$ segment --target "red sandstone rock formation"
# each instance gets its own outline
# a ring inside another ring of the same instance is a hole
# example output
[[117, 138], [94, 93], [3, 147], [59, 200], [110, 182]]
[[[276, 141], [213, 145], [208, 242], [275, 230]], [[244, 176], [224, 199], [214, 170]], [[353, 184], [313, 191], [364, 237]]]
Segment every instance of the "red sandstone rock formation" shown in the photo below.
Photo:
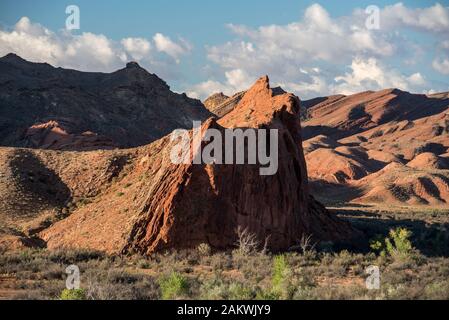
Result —
[[143, 209], [132, 229], [125, 251], [135, 251], [147, 253], [163, 249], [181, 247], [192, 247], [204, 242], [216, 248], [230, 248], [236, 243], [238, 226], [247, 230], [257, 236], [261, 243], [268, 238], [268, 248], [275, 250], [286, 249], [298, 243], [302, 235], [311, 235], [317, 240], [336, 240], [347, 239], [354, 235], [349, 225], [330, 216], [327, 211], [309, 196], [306, 169], [303, 153], [299, 117], [299, 100], [292, 94], [275, 95], [269, 86], [268, 77], [263, 77], [247, 92], [235, 109], [217, 122], [211, 119], [203, 125], [202, 132], [210, 128], [220, 129], [233, 128], [279, 129], [279, 167], [276, 174], [262, 177], [259, 173], [259, 165], [227, 165], [193, 164], [170, 166], [161, 174], [159, 180], [142, 205]]
[[234, 247], [237, 240], [237, 229], [241, 227], [256, 235], [262, 246], [267, 238], [268, 249], [283, 250], [297, 244], [302, 235], [312, 235], [315, 240], [340, 240], [352, 238], [355, 233], [348, 223], [343, 222], [330, 215], [324, 208], [309, 196], [307, 175], [301, 143], [301, 135], [299, 119], [299, 100], [292, 94], [275, 94], [269, 86], [268, 77], [260, 78], [246, 94], [234, 110], [218, 121], [212, 118], [202, 124], [202, 134], [211, 127], [221, 131], [230, 128], [279, 129], [279, 162], [277, 174], [260, 176], [259, 165], [215, 164], [172, 164], [169, 157], [173, 144], [168, 136], [138, 150], [138, 155], [129, 169], [129, 173], [103, 193], [93, 202], [82, 207], [40, 234], [50, 249], [65, 247], [89, 248], [111, 252], [139, 252], [145, 254], [171, 248], [191, 248], [205, 242], [218, 249]]

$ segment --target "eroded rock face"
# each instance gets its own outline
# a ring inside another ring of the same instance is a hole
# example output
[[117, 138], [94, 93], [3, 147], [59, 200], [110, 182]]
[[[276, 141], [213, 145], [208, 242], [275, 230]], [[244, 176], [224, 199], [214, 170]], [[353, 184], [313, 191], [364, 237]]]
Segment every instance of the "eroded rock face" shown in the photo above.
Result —
[[[449, 130], [447, 114], [449, 107], [449, 99], [446, 93], [432, 95], [414, 94], [396, 89], [386, 89], [378, 91], [368, 91], [346, 96], [340, 95], [320, 98], [304, 101], [303, 105], [307, 110], [308, 121], [303, 123], [304, 139], [306, 140], [322, 134], [337, 140], [343, 139], [347, 140], [352, 136], [360, 135], [370, 140], [377, 138], [383, 138], [388, 135], [396, 133], [396, 139], [400, 136], [404, 140], [412, 137], [416, 139], [424, 135], [424, 140], [448, 136]], [[401, 131], [405, 131], [405, 134], [397, 134]]]
[[269, 176], [260, 176], [259, 165], [230, 165], [200, 164], [172, 165], [165, 169], [142, 205], [143, 209], [132, 228], [128, 242], [124, 248], [125, 252], [133, 251], [148, 253], [168, 248], [193, 247], [204, 242], [215, 248], [228, 248], [234, 246], [237, 240], [236, 228], [241, 227], [256, 235], [262, 244], [266, 238], [268, 247], [272, 250], [282, 250], [297, 244], [302, 235], [311, 235], [317, 240], [330, 240], [347, 239], [354, 235], [350, 225], [331, 217], [323, 207], [318, 204], [308, 195], [307, 174], [302, 150], [299, 117], [299, 100], [293, 94], [281, 94], [276, 96], [270, 88], [267, 77], [263, 77], [247, 92], [235, 109], [217, 122], [212, 118], [202, 125], [202, 133], [212, 127], [222, 131], [226, 128], [279, 129], [279, 166], [276, 174]]

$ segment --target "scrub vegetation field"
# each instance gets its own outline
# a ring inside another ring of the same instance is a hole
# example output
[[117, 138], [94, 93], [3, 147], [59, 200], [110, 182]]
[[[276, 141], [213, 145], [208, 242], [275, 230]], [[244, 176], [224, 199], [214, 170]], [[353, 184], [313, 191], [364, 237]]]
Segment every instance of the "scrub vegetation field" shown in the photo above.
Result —
[[[449, 299], [449, 243], [447, 233], [449, 212], [443, 210], [425, 211], [404, 209], [352, 208], [332, 208], [342, 218], [350, 221], [366, 235], [366, 242], [355, 247], [332, 243], [315, 243], [305, 236], [290, 252], [276, 253], [265, 252], [252, 238], [251, 234], [243, 232], [234, 250], [225, 252], [213, 252], [209, 246], [201, 245], [195, 250], [171, 251], [146, 257], [138, 256], [112, 256], [92, 251], [48, 251], [44, 249], [2, 254], [0, 258], [0, 298], [5, 299], [242, 299], [246, 300], [257, 299]], [[65, 268], [72, 264], [78, 265], [81, 274], [79, 290], [67, 290]], [[368, 275], [365, 269], [370, 266], [378, 266], [380, 271], [380, 289], [368, 290], [365, 282]]]

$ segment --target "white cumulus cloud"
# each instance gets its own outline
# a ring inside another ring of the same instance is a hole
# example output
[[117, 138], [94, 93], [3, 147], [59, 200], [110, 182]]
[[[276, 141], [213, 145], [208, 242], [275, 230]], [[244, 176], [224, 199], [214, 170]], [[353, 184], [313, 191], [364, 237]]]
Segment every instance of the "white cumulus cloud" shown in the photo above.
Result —
[[438, 58], [433, 61], [432, 65], [435, 70], [445, 75], [449, 75], [449, 58]]
[[437, 57], [433, 60], [432, 65], [433, 69], [440, 73], [445, 75], [449, 75], [449, 40], [445, 40], [440, 43], [439, 49], [437, 55]]
[[151, 48], [152, 47], [150, 42], [146, 39], [142, 38], [126, 38], [121, 40], [121, 43], [126, 51], [136, 60], [140, 60], [144, 58], [149, 55]]
[[[212, 79], [202, 83], [202, 90], [193, 90], [203, 97], [214, 92], [206, 92], [206, 83], [229, 90], [233, 88], [226, 73], [239, 69], [247, 79], [257, 79], [260, 75], [268, 74], [274, 85], [280, 85], [304, 98], [310, 98], [322, 95], [381, 89], [388, 87], [397, 87], [401, 89], [419, 92], [430, 89], [431, 82], [425, 78], [422, 68], [422, 63], [425, 58], [424, 50], [418, 42], [402, 33], [401, 28], [416, 31], [426, 32], [437, 41], [444, 34], [449, 34], [449, 8], [438, 3], [424, 8], [408, 8], [402, 3], [380, 9], [380, 30], [368, 30], [365, 24], [367, 16], [365, 9], [357, 9], [346, 16], [332, 17], [324, 7], [318, 4], [309, 6], [300, 20], [282, 25], [271, 24], [257, 27], [229, 24], [228, 27], [235, 36], [233, 40], [216, 45], [206, 47], [208, 58], [221, 72], [223, 80]], [[433, 62], [433, 67], [443, 73], [447, 71], [447, 60], [443, 56]], [[429, 68], [433, 61], [427, 61]], [[351, 71], [347, 72], [348, 65]]]
[[164, 52], [175, 59], [179, 64], [179, 57], [187, 53], [191, 50], [191, 45], [186, 41], [182, 39], [180, 43], [176, 43], [166, 36], [160, 33], [156, 33], [153, 38], [155, 44], [158, 51]]
[[424, 77], [419, 73], [415, 73], [409, 76], [405, 76], [396, 70], [385, 67], [374, 58], [365, 59], [359, 58], [355, 58], [352, 62], [350, 67], [351, 71], [341, 76], [338, 76], [334, 79], [336, 83], [332, 85], [332, 89], [333, 93], [350, 94], [366, 90], [378, 90], [388, 88], [396, 88], [408, 91], [415, 90], [420, 86], [426, 83]]
[[230, 96], [237, 92], [242, 91], [248, 89], [251, 85], [256, 79], [249, 76], [244, 70], [240, 69], [236, 69], [225, 72], [226, 81], [222, 82], [212, 80], [208, 80], [195, 85], [187, 92], [188, 95], [195, 98], [204, 98], [214, 93], [222, 92], [226, 95]]
[[[170, 78], [176, 72], [172, 63], [165, 58], [174, 59], [179, 63], [180, 59], [189, 49], [186, 41], [181, 39], [178, 43], [159, 33], [155, 35], [154, 39], [136, 38], [130, 37], [117, 41], [110, 39], [104, 35], [85, 32], [78, 35], [64, 30], [55, 32], [37, 23], [33, 23], [28, 17], [22, 17], [11, 30], [0, 30], [0, 56], [13, 52], [26, 59], [35, 62], [46, 62], [56, 66], [86, 71], [100, 71], [109, 72], [123, 67], [125, 62], [129, 60], [136, 60], [151, 71]], [[159, 53], [151, 48], [156, 47]]]
[[424, 31], [430, 32], [449, 33], [449, 8], [437, 3], [432, 6], [425, 8], [408, 8], [402, 3], [397, 3], [397, 4], [385, 7], [380, 13], [381, 21], [381, 28], [392, 28], [400, 26], [407, 27], [412, 27]]

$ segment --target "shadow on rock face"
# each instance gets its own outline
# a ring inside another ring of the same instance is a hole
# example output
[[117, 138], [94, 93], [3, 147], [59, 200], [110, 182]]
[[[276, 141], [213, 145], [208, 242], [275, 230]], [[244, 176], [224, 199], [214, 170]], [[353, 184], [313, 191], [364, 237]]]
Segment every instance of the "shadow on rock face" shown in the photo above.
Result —
[[71, 194], [70, 190], [54, 171], [48, 168], [42, 163], [38, 157], [31, 152], [23, 149], [18, 149], [15, 153], [14, 157], [10, 163], [12, 173], [19, 192], [19, 197], [14, 201], [21, 215], [31, 216], [37, 214], [39, 211], [53, 208], [57, 209], [65, 206], [71, 198]]

